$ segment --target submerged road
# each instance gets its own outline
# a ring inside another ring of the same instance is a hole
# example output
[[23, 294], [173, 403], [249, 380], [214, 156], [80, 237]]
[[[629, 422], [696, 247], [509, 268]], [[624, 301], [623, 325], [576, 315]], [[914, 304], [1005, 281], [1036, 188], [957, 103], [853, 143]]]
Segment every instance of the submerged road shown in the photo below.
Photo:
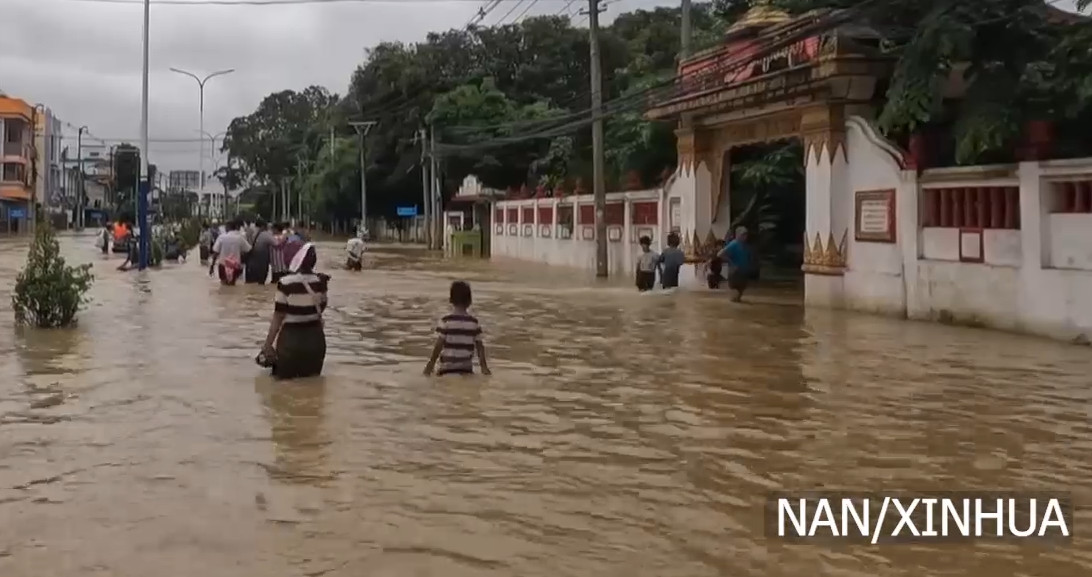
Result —
[[[722, 293], [638, 294], [627, 283], [598, 288], [577, 272], [505, 263], [445, 262], [412, 249], [374, 248], [359, 275], [337, 270], [342, 244], [320, 245], [321, 267], [332, 274], [326, 377], [309, 382], [274, 383], [252, 362], [272, 310], [272, 287], [219, 287], [196, 262], [147, 273], [115, 272], [120, 257], [102, 258], [87, 236], [61, 239], [70, 262], [94, 262], [97, 279], [77, 330], [30, 331], [13, 328], [9, 293], [25, 257], [26, 242], [0, 240], [0, 576], [9, 577], [318, 577], [704, 577], [1074, 577], [1092, 574], [1092, 544], [1078, 526], [1074, 542], [1055, 546], [1013, 542], [870, 546], [821, 544], [783, 545], [764, 537], [762, 507], [769, 491], [800, 489], [889, 490], [1004, 489], [1070, 491], [1080, 505], [1092, 501], [1092, 360], [1089, 349], [996, 333], [836, 313], [802, 311], [788, 295], [758, 293], [753, 304], [733, 305]], [[434, 380], [420, 375], [451, 279], [471, 281], [495, 376]]]

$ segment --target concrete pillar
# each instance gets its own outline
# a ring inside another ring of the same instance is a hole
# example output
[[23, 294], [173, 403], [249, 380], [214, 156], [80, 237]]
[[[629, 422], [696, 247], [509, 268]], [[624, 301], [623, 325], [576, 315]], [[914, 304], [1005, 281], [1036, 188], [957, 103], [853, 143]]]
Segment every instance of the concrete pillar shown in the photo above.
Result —
[[840, 107], [825, 106], [804, 111], [801, 124], [805, 150], [806, 214], [805, 244], [803, 270], [805, 274], [805, 305], [840, 309], [844, 304], [844, 274], [847, 264], [848, 237], [852, 211], [848, 177], [848, 162], [845, 133], [845, 121]]

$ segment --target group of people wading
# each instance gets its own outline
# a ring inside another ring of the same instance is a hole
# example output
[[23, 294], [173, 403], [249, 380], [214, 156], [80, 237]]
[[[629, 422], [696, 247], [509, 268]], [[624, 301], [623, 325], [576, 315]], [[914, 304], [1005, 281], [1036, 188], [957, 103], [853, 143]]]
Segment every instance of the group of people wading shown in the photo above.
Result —
[[275, 223], [270, 226], [260, 218], [252, 223], [246, 223], [237, 218], [225, 224], [222, 230], [216, 225], [204, 224], [199, 240], [199, 247], [201, 262], [208, 265], [210, 276], [217, 274], [222, 284], [232, 286], [242, 277], [247, 284], [264, 284], [269, 280], [276, 283], [290, 272], [290, 259], [287, 254], [305, 244], [306, 240], [300, 232], [291, 230], [285, 224]]
[[284, 224], [276, 223], [270, 226], [261, 218], [249, 224], [237, 219], [225, 224], [222, 232], [217, 226], [205, 225], [199, 239], [199, 247], [202, 264], [207, 264], [209, 276], [217, 275], [223, 286], [235, 286], [241, 277], [246, 284], [264, 285], [269, 280], [276, 284], [273, 313], [264, 342], [256, 359], [257, 364], [271, 369], [274, 378], [287, 379], [311, 377], [321, 374], [325, 359], [326, 343], [322, 318], [327, 306], [329, 276], [314, 271], [318, 261], [315, 246], [299, 232], [291, 230]]
[[[725, 279], [731, 292], [731, 301], [740, 302], [750, 282], [758, 277], [758, 264], [751, 246], [748, 242], [748, 230], [740, 225], [725, 241], [725, 245], [705, 264], [707, 285], [711, 289], [719, 289]], [[678, 287], [680, 269], [685, 262], [685, 256], [680, 247], [680, 236], [672, 231], [667, 238], [668, 247], [661, 253], [657, 253], [651, 249], [651, 239], [647, 236], [642, 236], [639, 240], [641, 251], [638, 257], [635, 275], [635, 284], [639, 291], [646, 292], [654, 289], [658, 271], [662, 289], [672, 289]], [[723, 274], [727, 265], [727, 277]]]

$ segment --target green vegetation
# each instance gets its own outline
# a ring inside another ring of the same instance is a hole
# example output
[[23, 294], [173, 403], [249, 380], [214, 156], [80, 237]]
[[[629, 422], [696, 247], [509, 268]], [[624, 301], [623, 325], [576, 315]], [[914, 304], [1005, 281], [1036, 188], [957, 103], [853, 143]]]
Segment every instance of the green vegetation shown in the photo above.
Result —
[[[224, 147], [236, 161], [239, 173], [256, 185], [244, 198], [261, 214], [270, 214], [272, 193], [285, 178], [305, 190], [304, 209], [319, 221], [350, 218], [359, 212], [359, 143], [348, 121], [363, 118], [379, 121], [367, 137], [367, 171], [370, 212], [393, 214], [395, 205], [421, 202], [420, 148], [415, 139], [420, 128], [431, 121], [437, 127], [436, 139], [444, 149], [444, 182], [447, 195], [470, 173], [478, 175], [487, 186], [502, 188], [559, 184], [566, 180], [571, 191], [578, 177], [590, 183], [590, 129], [571, 124], [585, 119], [590, 106], [588, 34], [561, 17], [539, 17], [508, 25], [433, 33], [417, 44], [382, 43], [369, 50], [367, 59], [352, 75], [348, 92], [343, 98], [316, 87], [270, 94], [252, 114], [232, 121]], [[643, 120], [639, 91], [674, 76], [680, 36], [679, 9], [660, 8], [619, 15], [601, 34], [605, 101], [636, 93], [632, 110], [607, 118], [608, 186], [619, 187], [634, 170], [649, 184], [675, 164], [674, 125]], [[713, 46], [726, 26], [709, 5], [696, 5], [693, 16], [694, 46]], [[512, 143], [486, 149], [469, 145], [497, 138], [512, 138]], [[524, 138], [560, 126], [553, 137], [529, 139]], [[305, 164], [302, 179], [296, 177], [300, 160]], [[331, 146], [331, 129], [337, 138]]]
[[[359, 212], [359, 142], [348, 121], [362, 119], [378, 121], [368, 135], [366, 169], [371, 211], [391, 215], [395, 205], [421, 202], [419, 128], [432, 123], [443, 159], [444, 192], [449, 195], [467, 174], [477, 174], [487, 186], [504, 189], [590, 182], [590, 132], [586, 124], [590, 103], [587, 30], [574, 28], [566, 18], [547, 16], [513, 24], [434, 33], [418, 44], [382, 43], [369, 50], [366, 61], [354, 71], [344, 97], [316, 87], [270, 94], [252, 114], [233, 120], [223, 147], [237, 163], [220, 178], [231, 183], [254, 183], [244, 198], [260, 214], [270, 214], [272, 194], [285, 182], [304, 193], [304, 207], [312, 219], [329, 222], [351, 218]], [[880, 128], [905, 146], [914, 134], [932, 135], [941, 164], [1005, 161], [1014, 159], [1031, 124], [1049, 122], [1057, 126], [1058, 154], [1092, 154], [1092, 51], [1092, 25], [1063, 18], [1041, 0], [992, 0], [968, 3], [955, 0], [925, 0], [910, 3], [887, 0], [720, 0], [694, 6], [694, 49], [717, 45], [728, 25], [760, 2], [796, 14], [817, 9], [854, 7], [853, 23], [879, 33], [878, 48], [892, 58], [893, 75], [876, 101]], [[625, 106], [609, 105], [605, 130], [608, 189], [617, 189], [638, 177], [648, 186], [675, 165], [674, 124], [648, 122], [641, 113], [650, 88], [669, 84], [676, 71], [680, 20], [678, 8], [624, 13], [603, 29], [601, 38], [604, 97], [608, 104], [629, 96]], [[786, 174], [792, 167], [766, 165], [799, 161], [788, 153], [752, 159], [747, 174]], [[765, 212], [759, 198], [748, 218]], [[951, 79], [963, 86], [952, 94]], [[759, 181], [736, 173], [744, 182]]]
[[12, 297], [12, 305], [17, 323], [31, 325], [41, 328], [67, 327], [75, 324], [77, 314], [81, 306], [87, 302], [85, 296], [92, 283], [91, 265], [69, 266], [61, 255], [54, 231], [48, 224], [43, 222], [38, 224], [34, 240], [29, 250], [26, 267], [18, 274]]

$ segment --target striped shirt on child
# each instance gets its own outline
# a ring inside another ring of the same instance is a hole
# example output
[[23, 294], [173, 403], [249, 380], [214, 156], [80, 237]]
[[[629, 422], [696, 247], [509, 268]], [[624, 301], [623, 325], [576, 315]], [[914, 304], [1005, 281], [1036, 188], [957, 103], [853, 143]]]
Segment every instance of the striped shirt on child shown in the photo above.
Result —
[[452, 313], [442, 317], [437, 325], [436, 330], [443, 340], [438, 375], [451, 374], [473, 374], [473, 360], [476, 344], [482, 342], [482, 330], [477, 318], [464, 311], [453, 311]]

